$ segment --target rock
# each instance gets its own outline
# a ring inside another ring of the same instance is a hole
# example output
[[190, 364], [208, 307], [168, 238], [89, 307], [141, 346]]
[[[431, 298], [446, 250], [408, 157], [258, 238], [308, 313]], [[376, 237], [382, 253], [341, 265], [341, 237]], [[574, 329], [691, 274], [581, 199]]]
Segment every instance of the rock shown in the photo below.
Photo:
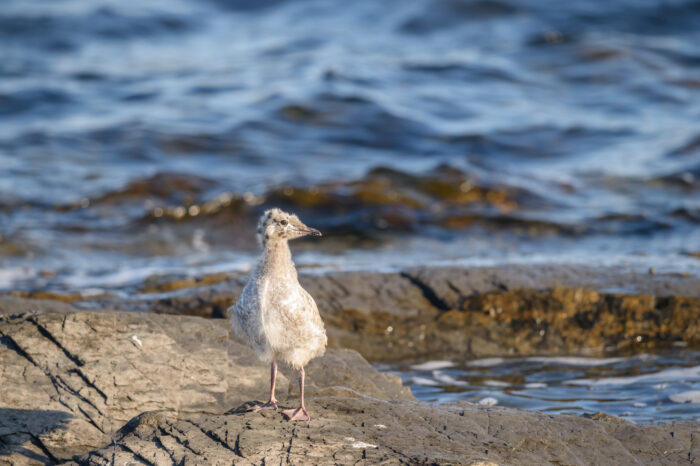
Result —
[[492, 292], [523, 289], [534, 290], [550, 289], [556, 287], [589, 289], [604, 293], [641, 294], [661, 297], [680, 296], [700, 299], [700, 277], [657, 273], [649, 276], [647, 269], [634, 270], [622, 267], [593, 267], [575, 264], [528, 265], [524, 264], [508, 264], [508, 265], [488, 267], [425, 267], [410, 269], [405, 272], [444, 300], [448, 307], [457, 308], [461, 298]]
[[[557, 265], [513, 265], [498, 267], [431, 267], [384, 273], [347, 272], [300, 276], [301, 283], [315, 298], [327, 327], [330, 348], [353, 348], [373, 362], [392, 362], [456, 356], [469, 358], [518, 355], [522, 356], [569, 354], [601, 355], [621, 350], [645, 351], [680, 343], [691, 348], [700, 347], [700, 278], [609, 268]], [[170, 282], [152, 277], [142, 291], [128, 299], [101, 296], [94, 302], [77, 301], [77, 305], [225, 318], [227, 308], [236, 300], [246, 281], [245, 274], [231, 273]], [[34, 308], [39, 309], [52, 301], [35, 300]]]
[[316, 276], [302, 276], [302, 283], [316, 299], [323, 317], [327, 324], [330, 346], [355, 348], [371, 361], [391, 362], [446, 357], [477, 357], [576, 354], [599, 355], [618, 350], [648, 350], [680, 342], [691, 347], [700, 347], [700, 279], [659, 274], [654, 275], [615, 268], [602, 269], [579, 266], [535, 266], [514, 265], [498, 267], [429, 267], [384, 274], [349, 272]]
[[[309, 364], [307, 403], [313, 419], [308, 423], [287, 423], [279, 412], [246, 413], [245, 408], [267, 394], [268, 370], [246, 347], [231, 339], [224, 321], [194, 317], [122, 312], [76, 312], [65, 304], [55, 305], [60, 312], [53, 312], [49, 302], [39, 309], [30, 301], [24, 305], [33, 312], [21, 312], [22, 300], [0, 300], [0, 376], [4, 386], [0, 394], [0, 464], [47, 464], [63, 462], [74, 464], [260, 464], [264, 463], [319, 464], [358, 463], [371, 464], [541, 464], [551, 462], [581, 464], [676, 464], [698, 459], [697, 422], [640, 426], [632, 424], [465, 404], [433, 406], [419, 403], [395, 380], [377, 372], [353, 350], [333, 350]], [[281, 406], [294, 407], [295, 384], [290, 369], [282, 369], [277, 383]]]
[[11, 296], [0, 296], [0, 321], [25, 316], [28, 314], [39, 314], [47, 312], [61, 313], [72, 312], [76, 312], [77, 308], [72, 305], [62, 301], [43, 299], [27, 299]]
[[153, 412], [137, 417], [120, 431], [114, 444], [85, 454], [76, 459], [74, 464], [95, 465], [143, 463], [152, 464], [463, 464], [481, 465], [494, 464], [685, 464], [700, 453], [692, 441], [698, 424], [680, 424], [643, 426], [597, 421], [566, 415], [553, 415], [499, 408], [485, 408], [465, 403], [434, 407], [414, 402], [376, 400], [361, 398], [317, 397], [310, 402], [312, 421], [290, 425], [277, 412], [249, 413], [238, 412], [227, 415], [186, 415], [174, 420]]
[[[2, 299], [0, 303], [0, 378], [3, 388], [0, 394], [0, 443], [9, 454], [9, 460], [35, 459], [39, 461], [65, 460], [109, 443], [117, 430], [134, 417], [146, 411], [159, 411], [163, 416], [190, 412], [220, 414], [251, 400], [260, 400], [268, 393], [269, 369], [248, 348], [229, 338], [229, 328], [225, 321], [192, 317], [123, 312], [77, 312], [65, 303], [52, 303], [59, 312], [52, 312], [51, 302], [42, 302], [40, 308], [31, 300], [23, 304], [30, 312], [20, 312], [22, 299]], [[307, 371], [311, 397], [317, 391], [343, 396], [356, 396], [377, 399], [413, 399], [410, 391], [375, 370], [353, 350], [332, 350], [312, 363]], [[292, 370], [283, 369], [278, 376], [278, 397], [287, 392]]]
[[[348, 272], [300, 276], [301, 283], [315, 298], [326, 325], [331, 347], [355, 349], [372, 362], [390, 362], [445, 357], [477, 357], [573, 354], [598, 355], [621, 350], [645, 351], [678, 343], [700, 348], [700, 278], [657, 273], [653, 275], [616, 268], [591, 268], [580, 266], [535, 266], [514, 265], [499, 267], [433, 267], [386, 273]], [[140, 295], [127, 301], [106, 300], [103, 306], [150, 309], [160, 313], [191, 314], [209, 317], [223, 317], [227, 308], [235, 301], [245, 282], [245, 276], [234, 274], [230, 279], [207, 286], [180, 289], [172, 293]], [[207, 283], [203, 278], [192, 282]]]

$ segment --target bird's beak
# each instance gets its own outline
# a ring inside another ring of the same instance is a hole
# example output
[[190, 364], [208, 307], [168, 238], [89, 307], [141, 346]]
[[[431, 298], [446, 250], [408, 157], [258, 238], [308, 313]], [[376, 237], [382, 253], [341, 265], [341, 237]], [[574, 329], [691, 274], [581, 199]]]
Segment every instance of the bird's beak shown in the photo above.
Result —
[[305, 235], [316, 236], [322, 236], [322, 234], [319, 230], [305, 226], [304, 227], [300, 229], [300, 232]]

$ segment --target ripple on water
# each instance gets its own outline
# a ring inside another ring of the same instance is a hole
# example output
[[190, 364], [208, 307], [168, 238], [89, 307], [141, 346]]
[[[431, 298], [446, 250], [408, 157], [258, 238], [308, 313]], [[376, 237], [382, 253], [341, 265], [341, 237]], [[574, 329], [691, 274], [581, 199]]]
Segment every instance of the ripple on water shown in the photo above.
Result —
[[[610, 1], [568, 2], [551, 9], [551, 2], [503, 0], [462, 2], [433, 0], [411, 2], [359, 0], [342, 7], [318, 0], [108, 1], [57, 0], [42, 3], [8, 0], [0, 11], [0, 39], [2, 44], [0, 116], [7, 117], [0, 127], [0, 238], [0, 262], [10, 270], [23, 265], [81, 276], [108, 275], [103, 264], [138, 270], [146, 258], [163, 266], [162, 272], [201, 263], [208, 250], [208, 267], [245, 257], [257, 246], [249, 230], [262, 209], [277, 204], [298, 212], [329, 234], [313, 247], [319, 261], [387, 267], [392, 260], [411, 261], [544, 255], [591, 257], [656, 255], [675, 265], [682, 254], [700, 251], [698, 188], [697, 72], [700, 13], [694, 0], [668, 2]], [[49, 280], [22, 278], [21, 286], [42, 288]]]
[[489, 406], [497, 404], [503, 406], [544, 411], [552, 413], [567, 413], [590, 414], [600, 411], [638, 422], [657, 422], [679, 420], [697, 420], [700, 415], [700, 351], [673, 351], [659, 354], [601, 358], [567, 357], [489, 358], [463, 362], [433, 361], [410, 366], [382, 365], [378, 367], [400, 375], [419, 399], [430, 402], [446, 402], [462, 400]]

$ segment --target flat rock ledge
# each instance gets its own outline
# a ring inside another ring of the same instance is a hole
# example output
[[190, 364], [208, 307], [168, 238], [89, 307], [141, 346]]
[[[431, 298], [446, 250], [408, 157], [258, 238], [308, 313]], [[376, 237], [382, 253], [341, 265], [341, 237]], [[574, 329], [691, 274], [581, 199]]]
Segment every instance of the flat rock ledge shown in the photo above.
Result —
[[[601, 356], [610, 353], [648, 351], [673, 345], [700, 348], [700, 277], [681, 274], [665, 274], [614, 267], [591, 267], [559, 264], [555, 265], [507, 265], [495, 267], [424, 267], [384, 273], [362, 272], [342, 272], [319, 275], [300, 274], [300, 282], [315, 298], [327, 327], [330, 347], [355, 349], [372, 362], [392, 362], [456, 356], [472, 358], [484, 357], [576, 354]], [[106, 298], [101, 302], [88, 304], [116, 308], [208, 317], [225, 317], [226, 310], [238, 297], [246, 280], [245, 274], [233, 274], [226, 277], [202, 277], [198, 280], [151, 283], [128, 299]]]
[[[63, 303], [4, 298], [0, 302], [0, 464], [277, 464], [547, 464], [691, 464], [700, 460], [700, 423], [637, 425], [604, 417], [599, 420], [462, 404], [435, 406], [418, 403], [397, 379], [379, 373], [354, 350], [331, 350], [308, 366], [308, 404], [313, 420], [307, 423], [287, 423], [278, 412], [246, 413], [245, 408], [266, 395], [269, 371], [246, 347], [233, 340], [224, 321], [194, 317], [108, 311], [80, 312]], [[296, 405], [292, 374], [284, 369], [278, 379], [278, 397], [284, 407]]]
[[643, 427], [623, 422], [605, 422], [570, 416], [553, 416], [509, 409], [482, 408], [471, 405], [430, 406], [416, 402], [388, 401], [365, 398], [316, 397], [309, 405], [313, 417], [311, 422], [289, 424], [277, 413], [238, 413], [210, 416], [194, 415], [173, 419], [154, 413], [146, 413], [134, 419], [120, 431], [114, 444], [76, 458], [75, 464], [105, 465], [110, 464], [324, 464], [463, 464], [474, 465], [539, 464], [614, 464], [618, 465], [661, 464], [690, 464], [700, 459], [700, 427], [682, 424]]

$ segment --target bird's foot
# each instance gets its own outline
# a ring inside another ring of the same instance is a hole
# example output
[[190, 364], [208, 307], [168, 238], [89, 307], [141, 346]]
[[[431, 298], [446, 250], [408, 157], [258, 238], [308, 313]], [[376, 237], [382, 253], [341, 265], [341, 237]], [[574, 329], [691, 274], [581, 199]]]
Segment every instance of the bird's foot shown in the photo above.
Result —
[[276, 400], [271, 400], [266, 403], [262, 404], [257, 404], [252, 406], [247, 409], [248, 412], [257, 412], [263, 410], [270, 409], [275, 410], [279, 409], [276, 403]]
[[309, 414], [304, 407], [300, 407], [295, 409], [290, 409], [282, 411], [282, 414], [286, 417], [288, 421], [308, 421], [311, 419]]

